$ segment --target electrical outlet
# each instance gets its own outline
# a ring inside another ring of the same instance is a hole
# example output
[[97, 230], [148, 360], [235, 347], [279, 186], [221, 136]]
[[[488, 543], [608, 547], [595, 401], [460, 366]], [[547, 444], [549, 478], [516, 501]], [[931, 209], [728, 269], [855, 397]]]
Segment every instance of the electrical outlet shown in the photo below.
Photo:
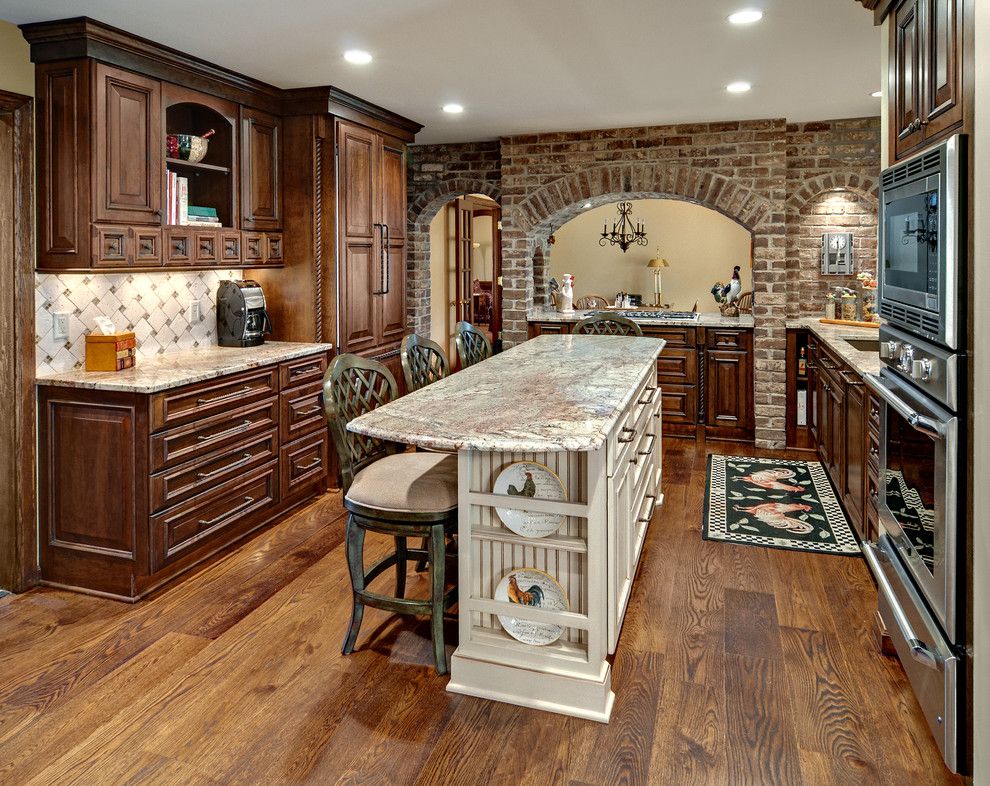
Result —
[[189, 303], [189, 322], [194, 323], [202, 321], [202, 313], [201, 302], [198, 300], [194, 300]]
[[67, 340], [69, 337], [69, 328], [70, 312], [53, 312], [53, 338], [56, 340]]

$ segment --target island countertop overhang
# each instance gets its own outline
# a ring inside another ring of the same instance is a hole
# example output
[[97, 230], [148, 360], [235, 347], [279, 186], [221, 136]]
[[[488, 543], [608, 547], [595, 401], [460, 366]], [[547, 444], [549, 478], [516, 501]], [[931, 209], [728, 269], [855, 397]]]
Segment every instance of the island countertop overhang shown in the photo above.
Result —
[[349, 422], [348, 429], [366, 436], [438, 450], [531, 451], [592, 451], [602, 447], [648, 370], [653, 368], [666, 343], [662, 339], [607, 336], [566, 335], [537, 337]]

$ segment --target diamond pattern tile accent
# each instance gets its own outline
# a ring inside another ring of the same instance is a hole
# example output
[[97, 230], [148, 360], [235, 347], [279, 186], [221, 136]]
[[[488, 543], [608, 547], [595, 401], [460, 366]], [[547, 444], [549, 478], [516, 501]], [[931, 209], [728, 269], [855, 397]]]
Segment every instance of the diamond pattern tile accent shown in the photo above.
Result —
[[[234, 270], [210, 270], [206, 271], [116, 274], [36, 274], [36, 311], [35, 315], [36, 373], [40, 375], [82, 367], [85, 359], [85, 334], [96, 329], [96, 317], [102, 315], [111, 318], [118, 330], [134, 330], [138, 344], [138, 359], [213, 343], [216, 339], [215, 293], [221, 281], [241, 278], [241, 272]], [[70, 312], [69, 340], [54, 341], [51, 314], [62, 311]], [[189, 303], [197, 299], [201, 302], [202, 321], [191, 325], [187, 320]]]

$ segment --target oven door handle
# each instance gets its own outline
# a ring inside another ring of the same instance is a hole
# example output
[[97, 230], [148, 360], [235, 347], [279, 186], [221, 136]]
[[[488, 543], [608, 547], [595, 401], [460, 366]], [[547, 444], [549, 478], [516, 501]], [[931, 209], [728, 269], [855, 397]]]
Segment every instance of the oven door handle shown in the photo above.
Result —
[[918, 413], [905, 403], [883, 384], [882, 379], [868, 374], [864, 378], [871, 389], [908, 422], [911, 427], [929, 437], [941, 440], [945, 439], [947, 430], [946, 425], [933, 418]]
[[901, 608], [885, 571], [880, 563], [880, 559], [877, 555], [880, 549], [872, 544], [866, 542], [863, 547], [863, 552], [870, 569], [877, 581], [880, 592], [884, 594], [902, 636], [909, 647], [912, 659], [931, 669], [939, 670], [943, 662], [942, 657], [917, 636], [909, 621]]

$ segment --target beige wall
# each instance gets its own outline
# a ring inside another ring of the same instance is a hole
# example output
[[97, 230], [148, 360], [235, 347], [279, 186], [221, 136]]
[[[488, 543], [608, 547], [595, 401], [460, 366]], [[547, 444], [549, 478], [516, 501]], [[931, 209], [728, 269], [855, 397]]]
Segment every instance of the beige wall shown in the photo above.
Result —
[[34, 96], [34, 68], [29, 58], [29, 47], [17, 26], [0, 19], [0, 90]]
[[[973, 317], [974, 341], [974, 458], [971, 477], [975, 478], [973, 507], [975, 511], [973, 573], [974, 594], [973, 615], [974, 621], [974, 782], [979, 786], [990, 783], [990, 653], [990, 528], [987, 521], [990, 508], [990, 485], [985, 481], [990, 475], [990, 311], [982, 297], [977, 296]], [[976, 110], [973, 146], [975, 173], [974, 213], [976, 217], [974, 231], [975, 264], [972, 291], [985, 293], [990, 287], [990, 188], [990, 4], [981, 0], [975, 3], [976, 23]]]
[[744, 292], [751, 290], [751, 235], [746, 229], [716, 211], [685, 201], [669, 199], [633, 200], [631, 219], [645, 224], [649, 245], [632, 246], [624, 253], [616, 246], [600, 247], [599, 242], [604, 223], [610, 228], [618, 215], [615, 203], [588, 210], [555, 231], [556, 241], [550, 252], [550, 275], [561, 281], [564, 273], [575, 275], [575, 298], [589, 294], [597, 294], [612, 299], [619, 290], [643, 295], [645, 304], [653, 304], [654, 277], [645, 264], [658, 253], [671, 263], [663, 272], [663, 300], [677, 309], [690, 310], [697, 300], [701, 311], [718, 312], [718, 307], [709, 291], [716, 281], [725, 282], [731, 277], [733, 266], [740, 265]]

